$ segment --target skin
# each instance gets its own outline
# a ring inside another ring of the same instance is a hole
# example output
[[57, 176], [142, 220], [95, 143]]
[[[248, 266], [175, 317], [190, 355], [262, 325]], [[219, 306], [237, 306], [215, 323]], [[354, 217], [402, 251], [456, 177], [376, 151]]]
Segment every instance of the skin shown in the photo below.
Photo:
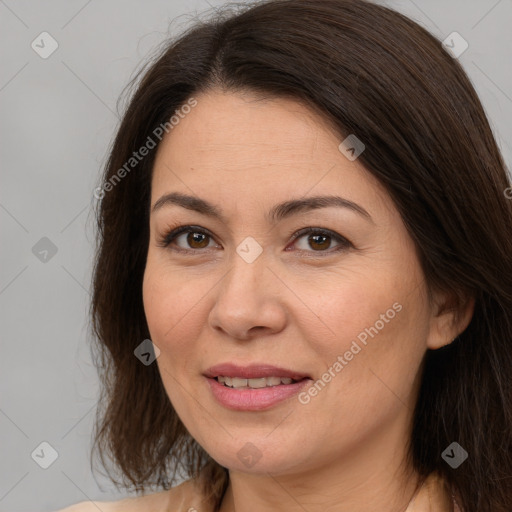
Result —
[[[178, 192], [203, 198], [222, 210], [226, 223], [174, 204], [151, 213], [149, 248], [143, 286], [144, 307], [152, 339], [161, 352], [157, 362], [167, 394], [185, 427], [215, 460], [230, 470], [230, 481], [221, 512], [254, 512], [271, 510], [351, 512], [404, 510], [413, 495], [417, 476], [404, 461], [422, 360], [427, 348], [434, 349], [449, 343], [468, 325], [472, 312], [471, 304], [457, 317], [443, 307], [449, 297], [437, 293], [431, 302], [413, 242], [386, 190], [357, 160], [351, 162], [337, 148], [343, 139], [308, 107], [288, 99], [261, 98], [250, 93], [212, 91], [196, 96], [197, 105], [167, 134], [158, 148], [152, 181], [151, 206], [164, 194]], [[348, 350], [359, 334], [377, 322], [396, 302], [403, 307], [362, 349], [307, 405], [295, 396], [264, 411], [232, 411], [216, 402], [202, 373], [209, 367], [222, 362], [266, 363], [310, 374], [316, 381]], [[366, 209], [372, 220], [347, 208], [329, 207], [302, 212], [273, 224], [264, 217], [274, 204], [306, 196], [336, 194]], [[213, 235], [195, 242], [185, 233], [165, 248], [158, 244], [172, 227], [191, 224], [207, 230]], [[295, 240], [292, 234], [307, 226], [328, 229], [351, 241], [346, 247], [332, 238], [317, 243], [308, 233]], [[264, 249], [255, 261], [249, 264], [237, 254], [236, 247], [249, 235]], [[262, 458], [248, 469], [236, 455], [248, 441], [257, 447]], [[172, 248], [189, 250], [181, 254]]]

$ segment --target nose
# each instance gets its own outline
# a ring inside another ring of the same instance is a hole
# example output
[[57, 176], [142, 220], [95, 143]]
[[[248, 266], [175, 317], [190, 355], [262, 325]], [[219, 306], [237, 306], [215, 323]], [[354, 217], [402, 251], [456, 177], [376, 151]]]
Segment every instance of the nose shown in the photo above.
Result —
[[253, 338], [279, 332], [285, 327], [287, 319], [286, 309], [283, 303], [284, 288], [273, 272], [268, 266], [263, 254], [250, 264], [235, 254], [230, 269], [215, 289], [214, 305], [209, 313], [209, 323], [212, 328], [232, 338], [239, 340], [249, 340]]

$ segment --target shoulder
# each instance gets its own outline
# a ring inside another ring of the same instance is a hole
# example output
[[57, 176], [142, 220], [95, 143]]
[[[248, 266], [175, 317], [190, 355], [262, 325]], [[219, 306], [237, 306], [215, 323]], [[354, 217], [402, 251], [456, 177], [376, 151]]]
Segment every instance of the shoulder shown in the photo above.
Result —
[[174, 512], [187, 512], [192, 509], [200, 507], [204, 511], [204, 505], [202, 502], [198, 485], [195, 480], [191, 479], [176, 486], [169, 490], [138, 497], [125, 498], [117, 501], [83, 501], [59, 510], [55, 512], [98, 512], [98, 508], [103, 512], [139, 512], [143, 510], [154, 512], [166, 512], [171, 510]]

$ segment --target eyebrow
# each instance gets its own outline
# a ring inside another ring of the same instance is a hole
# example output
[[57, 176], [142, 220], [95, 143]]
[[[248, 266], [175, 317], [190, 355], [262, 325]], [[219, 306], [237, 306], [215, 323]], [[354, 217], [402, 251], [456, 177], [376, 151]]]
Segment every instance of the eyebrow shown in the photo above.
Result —
[[[346, 208], [359, 214], [368, 220], [373, 223], [371, 216], [363, 207], [347, 199], [337, 196], [314, 196], [286, 201], [275, 205], [267, 214], [267, 218], [270, 222], [275, 223], [296, 214], [317, 209], [331, 207]], [[175, 205], [182, 207], [219, 220], [227, 225], [227, 221], [219, 208], [207, 201], [198, 197], [188, 195], [176, 192], [172, 192], [164, 195], [157, 200], [152, 208], [152, 214], [166, 206]]]

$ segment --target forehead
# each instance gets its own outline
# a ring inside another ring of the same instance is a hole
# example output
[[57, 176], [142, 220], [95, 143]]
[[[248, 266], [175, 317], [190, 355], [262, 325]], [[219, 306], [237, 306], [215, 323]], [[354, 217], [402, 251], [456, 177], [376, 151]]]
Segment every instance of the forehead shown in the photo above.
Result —
[[[168, 133], [161, 146], [167, 146], [181, 155], [180, 147], [184, 142], [189, 146], [194, 144], [196, 151], [192, 154], [187, 155], [189, 161], [206, 158], [212, 153], [220, 153], [243, 159], [246, 154], [258, 162], [264, 161], [271, 154], [276, 157], [282, 154], [288, 157], [295, 155], [303, 155], [319, 144], [329, 144], [325, 139], [328, 134], [327, 127], [322, 118], [300, 103], [284, 98], [263, 98], [250, 93], [231, 93], [212, 92], [196, 97], [197, 105]], [[330, 142], [335, 144], [338, 137], [332, 132]]]
[[152, 205], [159, 195], [175, 190], [211, 198], [217, 198], [217, 202], [241, 200], [247, 195], [265, 201], [268, 197], [287, 196], [301, 197], [311, 192], [323, 194], [335, 191], [353, 200], [364, 195], [368, 198], [383, 193], [379, 183], [357, 161], [349, 161], [337, 148], [343, 139], [321, 116], [302, 104], [291, 99], [279, 98], [263, 98], [250, 93], [228, 93], [213, 91], [196, 96], [197, 104], [165, 136], [159, 146], [154, 166], [152, 188]]

